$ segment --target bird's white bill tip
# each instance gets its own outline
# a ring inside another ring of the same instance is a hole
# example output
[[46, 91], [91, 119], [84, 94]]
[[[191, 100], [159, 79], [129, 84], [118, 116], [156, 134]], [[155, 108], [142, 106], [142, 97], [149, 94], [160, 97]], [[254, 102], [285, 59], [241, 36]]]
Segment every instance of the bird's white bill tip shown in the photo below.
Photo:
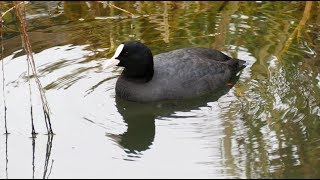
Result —
[[105, 69], [118, 65], [120, 61], [118, 59], [112, 58], [110, 59], [106, 59], [104, 64], [103, 65], [103, 69]]
[[124, 47], [124, 44], [120, 44], [117, 48], [115, 53], [111, 59], [106, 59], [104, 64], [103, 67], [104, 69], [112, 67], [119, 64], [120, 60], [116, 59], [121, 53]]
[[114, 59], [118, 57], [122, 51], [124, 47], [124, 44], [120, 44], [117, 48], [115, 53], [113, 57], [110, 59]]

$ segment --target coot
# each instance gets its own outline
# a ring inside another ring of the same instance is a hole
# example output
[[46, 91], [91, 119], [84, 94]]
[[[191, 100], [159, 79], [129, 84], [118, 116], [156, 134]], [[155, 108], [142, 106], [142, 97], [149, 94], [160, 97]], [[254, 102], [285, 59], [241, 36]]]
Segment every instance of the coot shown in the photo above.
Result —
[[219, 51], [213, 49], [197, 47], [179, 49], [153, 56], [150, 49], [145, 45], [138, 41], [128, 41], [119, 45], [113, 57], [107, 61], [108, 66], [111, 64], [124, 67], [123, 71], [116, 83], [116, 95], [121, 98], [126, 100], [140, 102], [147, 102], [164, 100], [190, 98], [214, 91], [223, 86], [242, 69], [245, 67], [245, 61], [232, 58]]

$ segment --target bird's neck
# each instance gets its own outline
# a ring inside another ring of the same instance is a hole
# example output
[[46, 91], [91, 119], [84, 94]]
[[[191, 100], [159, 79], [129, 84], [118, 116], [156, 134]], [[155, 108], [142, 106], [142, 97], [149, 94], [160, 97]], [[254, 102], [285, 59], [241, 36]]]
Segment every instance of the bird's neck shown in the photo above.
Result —
[[154, 72], [153, 65], [152, 68], [150, 67], [143, 69], [137, 70], [139, 69], [131, 69], [125, 68], [122, 73], [125, 78], [130, 81], [136, 82], [145, 83], [151, 80], [153, 76]]

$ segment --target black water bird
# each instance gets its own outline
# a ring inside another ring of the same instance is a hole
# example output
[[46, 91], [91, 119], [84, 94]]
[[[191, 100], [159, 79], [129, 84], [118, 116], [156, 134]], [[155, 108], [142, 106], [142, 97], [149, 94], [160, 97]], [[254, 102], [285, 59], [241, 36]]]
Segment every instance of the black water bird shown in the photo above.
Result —
[[108, 66], [113, 65], [124, 67], [124, 69], [117, 81], [115, 90], [118, 97], [126, 100], [140, 102], [147, 102], [165, 100], [190, 98], [212, 92], [227, 84], [239, 71], [245, 67], [245, 61], [230, 57], [217, 50], [199, 47], [187, 48], [179, 49], [153, 56], [151, 50], [145, 45], [138, 41], [128, 41], [119, 45], [113, 57], [108, 60]]

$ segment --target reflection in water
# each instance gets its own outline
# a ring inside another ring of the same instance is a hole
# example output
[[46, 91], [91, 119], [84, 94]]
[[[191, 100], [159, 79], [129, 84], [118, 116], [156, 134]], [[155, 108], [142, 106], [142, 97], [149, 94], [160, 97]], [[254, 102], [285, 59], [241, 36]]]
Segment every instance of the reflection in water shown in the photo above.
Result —
[[[109, 135], [113, 138], [123, 147], [124, 147], [129, 157], [134, 157], [130, 154], [136, 154], [149, 149], [153, 142], [155, 134], [155, 118], [171, 117], [176, 111], [188, 112], [206, 106], [208, 102], [213, 102], [217, 100], [231, 89], [233, 85], [228, 85], [230, 86], [225, 86], [213, 93], [209, 93], [202, 96], [189, 99], [179, 100], [173, 100], [156, 102], [146, 103], [130, 102], [116, 97], [116, 106], [119, 112], [122, 116], [124, 120], [127, 125], [127, 131], [119, 136]], [[232, 84], [236, 82], [239, 78], [239, 75], [232, 80]]]
[[8, 179], [8, 135], [10, 134], [6, 133], [5, 136], [6, 136], [5, 143], [5, 147], [6, 151], [5, 149], [6, 159], [6, 170], [5, 168], [6, 175], [6, 179]]
[[32, 141], [32, 168], [33, 172], [32, 175], [32, 179], [36, 178], [35, 177], [35, 142], [36, 136], [33, 136], [31, 137]]
[[[50, 158], [51, 154], [53, 138], [54, 135], [47, 135], [47, 139], [46, 148], [45, 158], [43, 174], [42, 178], [44, 179], [48, 179], [51, 173], [52, 168], [53, 164], [53, 158], [52, 161]], [[34, 137], [31, 137], [32, 141], [32, 179], [36, 179], [35, 178], [36, 170], [35, 172], [36, 166], [35, 160], [36, 154], [36, 136], [32, 136]], [[50, 159], [51, 160], [51, 164], [49, 171], [48, 173], [48, 168], [50, 163]]]
[[[124, 120], [127, 124], [127, 131], [121, 135], [121, 139], [120, 144], [131, 152], [137, 151], [139, 152], [144, 151], [149, 148], [153, 141], [155, 134], [155, 116], [153, 112], [146, 110], [144, 104], [133, 104], [122, 102], [124, 101], [116, 97], [116, 106], [119, 112], [122, 116]], [[142, 109], [145, 111], [138, 111]]]
[[48, 139], [47, 140], [46, 151], [44, 167], [43, 179], [48, 179], [51, 173], [52, 168], [54, 160], [52, 158], [51, 165], [48, 173], [48, 167], [50, 163], [50, 158], [52, 147], [53, 136], [55, 135], [49, 134], [47, 136]]
[[155, 134], [155, 117], [154, 112], [147, 109], [148, 105], [137, 103], [126, 103], [123, 99], [116, 98], [116, 106], [119, 112], [122, 116], [124, 120], [127, 125], [127, 131], [120, 136], [120, 140], [119, 144], [126, 149], [127, 154], [141, 152], [147, 150], [153, 142]]

